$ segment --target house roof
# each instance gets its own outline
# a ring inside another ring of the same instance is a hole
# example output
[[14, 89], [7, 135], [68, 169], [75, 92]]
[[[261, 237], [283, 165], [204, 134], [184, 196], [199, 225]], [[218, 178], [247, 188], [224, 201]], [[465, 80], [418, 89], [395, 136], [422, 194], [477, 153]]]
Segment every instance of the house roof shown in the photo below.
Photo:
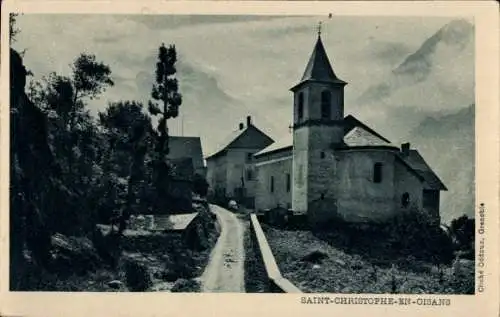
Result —
[[209, 159], [216, 156], [220, 154], [225, 150], [232, 146], [237, 140], [250, 130], [253, 130], [265, 136], [270, 139], [266, 134], [252, 124], [247, 124], [243, 129], [239, 129], [237, 130], [232, 132], [218, 144], [217, 149], [216, 151], [210, 154], [205, 159]]
[[170, 149], [168, 157], [169, 158], [174, 160], [184, 158], [191, 158], [194, 169], [204, 168], [204, 164], [202, 150], [201, 141], [199, 137], [169, 136], [169, 149]]
[[398, 154], [398, 158], [402, 160], [405, 163], [413, 170], [426, 182], [430, 189], [437, 190], [448, 190], [444, 184], [429, 166], [425, 161], [418, 151], [414, 149], [409, 151], [408, 155]]
[[300, 82], [299, 84], [292, 88], [292, 90], [296, 87], [307, 81], [318, 81], [335, 83], [344, 85], [347, 83], [337, 77], [331, 65], [325, 49], [320, 36], [318, 36], [316, 43]]

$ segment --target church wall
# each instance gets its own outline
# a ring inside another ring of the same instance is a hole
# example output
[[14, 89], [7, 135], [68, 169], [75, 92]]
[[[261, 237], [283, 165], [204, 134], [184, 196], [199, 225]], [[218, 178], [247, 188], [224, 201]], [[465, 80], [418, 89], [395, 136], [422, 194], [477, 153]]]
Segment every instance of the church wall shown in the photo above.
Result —
[[308, 184], [307, 180], [308, 170], [308, 148], [309, 138], [308, 134], [309, 132], [307, 126], [294, 130], [294, 146], [293, 153], [292, 176], [293, 181], [292, 192], [292, 208], [295, 214], [305, 214], [307, 210], [307, 188]]
[[[294, 124], [301, 123], [306, 120], [310, 117], [309, 108], [307, 105], [307, 103], [310, 97], [309, 98], [310, 93], [310, 89], [304, 86], [301, 90], [294, 94], [294, 109], [293, 113], [294, 117]], [[298, 114], [298, 106], [299, 100], [298, 102], [298, 97], [301, 92], [303, 94], [304, 102], [303, 111], [303, 115], [302, 119], [299, 119]]]
[[[293, 185], [292, 178], [292, 158], [289, 151], [286, 156], [282, 155], [278, 158], [273, 158], [256, 164], [258, 184], [256, 191], [256, 199], [255, 210], [263, 210], [275, 208], [279, 206], [285, 208], [291, 208], [292, 189]], [[273, 191], [271, 193], [271, 177], [273, 177], [274, 181]], [[287, 177], [290, 177], [290, 185], [287, 189]]]
[[[395, 210], [394, 201], [395, 185], [394, 187], [395, 171], [394, 169], [395, 159], [394, 153], [382, 150], [347, 150], [347, 151], [337, 151], [338, 162], [337, 177], [337, 200], [338, 212], [345, 220], [353, 222], [382, 221], [394, 215]], [[381, 183], [374, 182], [374, 167], [375, 163], [382, 163]]]
[[[423, 184], [420, 179], [405, 166], [400, 162], [396, 160], [395, 169], [395, 183], [394, 204], [398, 210], [408, 210], [415, 209], [422, 210], [423, 202]], [[410, 198], [408, 207], [404, 208], [402, 205], [402, 196], [405, 192], [408, 193]]]
[[303, 140], [300, 141], [302, 145], [297, 147], [303, 147], [307, 149], [299, 161], [303, 163], [306, 167], [307, 175], [305, 179], [306, 184], [302, 190], [303, 196], [297, 196], [300, 202], [295, 202], [304, 209], [297, 210], [293, 208], [295, 212], [307, 211], [312, 222], [324, 222], [335, 215], [336, 211], [335, 202], [335, 188], [334, 181], [335, 160], [333, 154], [333, 144], [335, 140], [341, 140], [343, 133], [343, 129], [340, 125], [336, 126], [318, 126], [312, 125], [300, 129], [307, 140], [306, 145], [302, 144]]

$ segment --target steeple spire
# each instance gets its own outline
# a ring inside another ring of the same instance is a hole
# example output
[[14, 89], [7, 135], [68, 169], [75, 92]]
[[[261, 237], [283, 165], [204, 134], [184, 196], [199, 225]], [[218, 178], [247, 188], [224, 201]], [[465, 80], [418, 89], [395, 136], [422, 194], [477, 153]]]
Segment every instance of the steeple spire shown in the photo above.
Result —
[[300, 83], [293, 87], [292, 90], [307, 81], [315, 81], [328, 82], [345, 85], [347, 83], [342, 80], [338, 78], [333, 70], [329, 60], [322, 42], [321, 36], [322, 28], [322, 22], [318, 22], [318, 37], [312, 53], [308, 62], [305, 70], [301, 79]]

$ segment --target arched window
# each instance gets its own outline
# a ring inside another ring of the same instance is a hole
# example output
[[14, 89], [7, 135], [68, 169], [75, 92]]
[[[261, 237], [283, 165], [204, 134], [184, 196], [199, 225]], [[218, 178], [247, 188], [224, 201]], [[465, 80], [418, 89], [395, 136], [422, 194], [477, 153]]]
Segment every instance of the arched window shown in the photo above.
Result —
[[331, 95], [330, 91], [323, 91], [321, 94], [321, 118], [324, 119], [330, 119], [331, 117]]
[[381, 183], [382, 181], [382, 163], [376, 163], [374, 164], [373, 177], [373, 182], [376, 183]]
[[298, 118], [300, 121], [303, 117], [304, 111], [304, 97], [302, 92], [300, 92], [298, 96]]
[[409, 193], [405, 192], [406, 193], [403, 193], [401, 200], [401, 206], [405, 208], [409, 206], [410, 201], [410, 197]]

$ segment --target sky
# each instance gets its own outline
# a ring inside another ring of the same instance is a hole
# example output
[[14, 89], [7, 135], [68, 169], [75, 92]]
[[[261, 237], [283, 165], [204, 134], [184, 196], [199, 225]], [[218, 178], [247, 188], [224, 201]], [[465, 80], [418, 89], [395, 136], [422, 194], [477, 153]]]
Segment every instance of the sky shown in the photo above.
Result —
[[[53, 71], [65, 75], [69, 74], [69, 65], [82, 52], [95, 54], [97, 59], [109, 65], [115, 85], [88, 105], [92, 113], [102, 112], [110, 101], [135, 100], [148, 104], [158, 48], [162, 43], [176, 45], [179, 60], [177, 66], [183, 103], [180, 108], [181, 116], [169, 122], [170, 133], [174, 135], [201, 136], [204, 154], [215, 151], [219, 142], [250, 115], [257, 126], [276, 140], [289, 137], [288, 130], [292, 115], [292, 94], [289, 89], [297, 83], [303, 73], [317, 37], [317, 21], [323, 21], [322, 38], [328, 55], [337, 75], [347, 83], [345, 109], [346, 114], [354, 114], [388, 138], [396, 138], [402, 128], [395, 125], [402, 121], [404, 127], [409, 124], [401, 118], [434, 112], [455, 110], [468, 105], [474, 99], [473, 86], [473, 57], [470, 48], [467, 54], [457, 54], [456, 47], [440, 46], [439, 51], [435, 52], [431, 74], [425, 76], [426, 80], [408, 84], [394, 82], [393, 71], [411, 54], [416, 52], [422, 44], [454, 18], [418, 17], [354, 17], [340, 16], [328, 17], [161, 15], [46, 15], [26, 14], [19, 17], [17, 23], [20, 30], [14, 48], [25, 51], [24, 63], [37, 80]], [[390, 98], [362, 98], [371, 89], [379, 92], [381, 85], [387, 85], [392, 89]]]

